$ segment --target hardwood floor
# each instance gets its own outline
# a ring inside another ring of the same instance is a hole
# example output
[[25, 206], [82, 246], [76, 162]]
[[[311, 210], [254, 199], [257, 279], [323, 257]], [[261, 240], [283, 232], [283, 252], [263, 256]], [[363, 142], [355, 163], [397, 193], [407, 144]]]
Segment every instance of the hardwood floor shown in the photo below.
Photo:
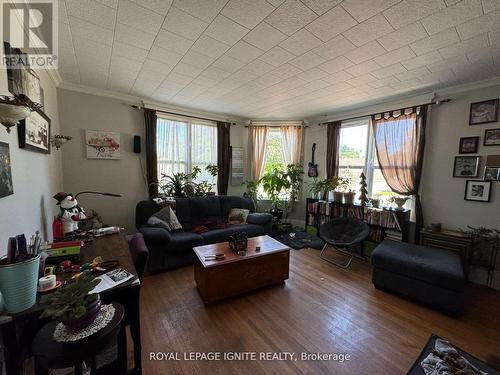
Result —
[[[144, 374], [151, 374], [405, 374], [420, 352], [432, 332], [500, 369], [500, 292], [475, 285], [468, 287], [466, 313], [460, 320], [454, 319], [420, 305], [375, 289], [371, 282], [371, 269], [369, 263], [356, 260], [348, 270], [342, 270], [320, 259], [318, 250], [306, 249], [291, 252], [290, 277], [286, 284], [268, 288], [207, 307], [201, 301], [194, 283], [192, 266], [173, 271], [146, 277], [143, 282], [141, 301], [141, 313]], [[150, 352], [177, 352], [181, 357], [190, 352], [271, 352], [348, 353], [351, 359], [342, 363], [331, 361], [192, 361], [150, 361]]]

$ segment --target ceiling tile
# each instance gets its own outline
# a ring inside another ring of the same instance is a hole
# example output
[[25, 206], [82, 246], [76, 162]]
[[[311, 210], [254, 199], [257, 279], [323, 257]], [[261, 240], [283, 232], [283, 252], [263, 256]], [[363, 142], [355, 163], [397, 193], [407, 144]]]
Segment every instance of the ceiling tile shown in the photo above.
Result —
[[271, 72], [272, 74], [277, 76], [283, 79], [286, 79], [294, 76], [302, 72], [302, 70], [288, 63], [277, 68]]
[[113, 55], [111, 59], [110, 67], [110, 71], [119, 70], [124, 70], [133, 72], [137, 73], [141, 70], [142, 64], [143, 63], [139, 62], [119, 56]]
[[233, 21], [219, 14], [215, 19], [205, 31], [206, 35], [231, 46], [241, 39], [249, 30], [240, 25]]
[[142, 66], [142, 69], [167, 75], [173, 68], [176, 64], [167, 63], [163, 61], [151, 60], [153, 59], [147, 58]]
[[400, 82], [396, 77], [392, 76], [388, 77], [386, 77], [386, 78], [374, 81], [368, 83], [368, 86], [372, 87], [376, 89], [389, 86], [392, 84]]
[[130, 29], [127, 25], [118, 23], [115, 32], [115, 41], [117, 41], [137, 47], [146, 49], [150, 49], [152, 45], [156, 35], [149, 34], [138, 30]]
[[456, 43], [443, 48], [439, 49], [439, 52], [442, 56], [445, 59], [475, 50], [477, 48], [484, 48], [488, 47], [489, 43], [488, 34], [484, 33], [462, 42]]
[[427, 32], [431, 35], [448, 28], [462, 23], [473, 18], [483, 15], [481, 0], [464, 0], [450, 7], [445, 8], [421, 20], [422, 25], [424, 26]]
[[398, 29], [436, 12], [440, 9], [445, 8], [445, 3], [441, 0], [403, 0], [403, 1], [395, 5], [389, 9], [383, 12], [384, 15], [394, 28]]
[[115, 26], [116, 11], [113, 9], [92, 0], [67, 0], [66, 3], [68, 16], [73, 16], [107, 29], [113, 30]]
[[316, 13], [319, 15], [323, 14], [343, 1], [341, 0], [303, 0], [303, 3], [306, 5]]
[[399, 49], [389, 52], [374, 59], [377, 63], [384, 67], [389, 65], [416, 57], [415, 53], [407, 46], [406, 46]]
[[410, 25], [388, 34], [379, 38], [378, 41], [385, 49], [389, 51], [400, 48], [413, 42], [427, 37], [428, 35], [422, 25], [418, 22], [417, 22]]
[[230, 0], [228, 4], [224, 8], [221, 13], [225, 16], [242, 25], [250, 29], [254, 28], [258, 24], [275, 9], [274, 7], [265, 0]]
[[371, 74], [376, 77], [376, 78], [381, 79], [388, 77], [392, 75], [397, 75], [395, 74], [406, 72], [406, 68], [399, 63], [396, 63], [396, 64], [386, 67], [380, 69], [372, 72], [369, 74]]
[[162, 29], [157, 35], [154, 44], [153, 48], [159, 47], [181, 54], [185, 54], [193, 44], [193, 41], [183, 37]]
[[205, 77], [216, 81], [220, 81], [228, 77], [231, 73], [220, 69], [213, 66], [211, 66], [206, 69], [200, 74], [201, 77]]
[[431, 72], [427, 69], [428, 68], [424, 66], [419, 68], [418, 68], [408, 71], [401, 73], [395, 74], [395, 77], [401, 81], [403, 81], [420, 77], [430, 73]]
[[368, 83], [373, 81], [377, 79], [372, 75], [368, 74], [366, 74], [361, 76], [350, 79], [347, 81], [346, 82], [351, 85], [354, 86], [364, 86]]
[[358, 76], [366, 74], [378, 69], [382, 67], [381, 66], [373, 60], [369, 60], [364, 62], [346, 69], [345, 68], [346, 72], [347, 72], [353, 76]]
[[202, 35], [193, 45], [191, 49], [204, 55], [212, 57], [217, 58], [224, 54], [229, 48], [229, 46], [205, 35]]
[[437, 62], [442, 60], [442, 56], [440, 55], [438, 51], [434, 51], [415, 57], [401, 63], [409, 70], [411, 70], [419, 67]]
[[314, 12], [298, 0], [287, 0], [269, 16], [267, 17], [266, 22], [286, 34], [291, 35], [315, 19], [317, 16]]
[[344, 0], [342, 5], [359, 23], [369, 18], [399, 2], [400, 0], [372, 0], [368, 1], [364, 0]]
[[258, 59], [256, 59], [240, 69], [250, 72], [258, 76], [264, 75], [274, 69], [275, 69], [275, 67], [265, 62]]
[[232, 57], [241, 61], [245, 63], [249, 63], [251, 61], [255, 59], [265, 52], [249, 44], [244, 41], [240, 41], [237, 43], [226, 52], [226, 55]]
[[280, 43], [280, 47], [281, 47], [297, 56], [299, 56], [308, 51], [319, 46], [323, 43], [311, 33], [304, 29], [302, 29], [287, 39]]
[[265, 51], [270, 49], [288, 37], [285, 34], [271, 26], [265, 22], [263, 22], [258, 25], [246, 35], [243, 39], [247, 42]]
[[315, 53], [309, 52], [290, 61], [290, 65], [291, 64], [303, 70], [307, 70], [315, 67], [325, 62], [326, 60]]
[[226, 4], [229, 0], [205, 0], [201, 1], [197, 0], [174, 0], [174, 6], [190, 14], [207, 22], [211, 22], [213, 20]]
[[491, 31], [488, 34], [491, 45], [496, 46], [496, 45], [500, 45], [500, 29], [495, 30]]
[[103, 44], [111, 46], [113, 42], [113, 31], [74, 17], [70, 16], [68, 19], [69, 21], [71, 33], [74, 37], [81, 39], [86, 39], [94, 41]]
[[307, 26], [305, 27], [319, 38], [325, 42], [356, 25], [357, 21], [348, 14], [341, 6], [337, 6], [326, 13]]
[[224, 55], [223, 55], [211, 65], [222, 70], [232, 73], [236, 71], [245, 65], [245, 63], [231, 57]]
[[174, 67], [175, 68], [171, 71], [177, 73], [194, 78], [195, 77], [199, 75], [203, 70], [204, 69], [195, 66], [180, 62]]
[[164, 16], [166, 15], [169, 10], [172, 3], [172, 0], [132, 0], [132, 1], [141, 6]]
[[155, 81], [160, 82], [164, 80], [167, 75], [172, 69], [172, 67], [169, 67], [169, 69], [164, 70], [160, 72], [148, 70], [143, 68], [139, 73], [137, 77], [138, 80], [142, 80]]
[[462, 40], [465, 40], [482, 33], [499, 28], [500, 10], [498, 10], [486, 14], [486, 15], [473, 19], [462, 24], [456, 27], [459, 35]]
[[215, 59], [216, 58], [209, 57], [201, 54], [192, 50], [190, 50], [185, 54], [181, 60], [181, 63], [185, 63], [202, 69], [202, 70], [208, 67]]
[[188, 84], [193, 80], [192, 77], [180, 74], [175, 72], [171, 72], [161, 84], [161, 87], [168, 87], [173, 84], [182, 85], [182, 87], [186, 86]]
[[352, 50], [357, 47], [349, 41], [344, 37], [344, 36], [340, 35], [336, 37], [318, 47], [314, 52], [324, 58], [329, 60], [342, 55], [347, 52]]
[[181, 59], [183, 55], [169, 50], [164, 49], [160, 47], [156, 47], [150, 51], [148, 55], [148, 58], [154, 60], [170, 65], [174, 65], [178, 63]]
[[275, 46], [260, 57], [260, 59], [276, 67], [277, 67], [293, 59], [295, 56], [289, 52], [278, 46]]
[[386, 51], [378, 42], [373, 41], [346, 53], [345, 52], [345, 56], [356, 64], [358, 64], [366, 60], [372, 59], [385, 53]]
[[323, 78], [327, 76], [329, 74], [324, 71], [318, 68], [313, 68], [308, 70], [307, 70], [297, 75], [297, 77], [303, 80], [308, 82]]
[[113, 45], [112, 53], [121, 56], [129, 58], [140, 62], [144, 62], [149, 51], [136, 47], [132, 46], [116, 41]]
[[456, 31], [454, 27], [449, 29], [445, 30], [431, 36], [410, 44], [410, 46], [417, 55], [421, 55], [426, 53], [446, 46], [457, 42], [460, 40]]
[[192, 40], [196, 40], [203, 32], [209, 24], [175, 7], [171, 7], [168, 13], [162, 26], [162, 28]]
[[343, 55], [332, 60], [326, 62], [319, 66], [319, 68], [331, 74], [345, 69], [354, 65], [352, 62], [345, 57]]
[[[95, 0], [98, 2], [102, 4], [112, 8], [117, 9], [118, 5], [118, 0]], [[61, 3], [61, 1], [58, 2]]]
[[160, 29], [163, 22], [164, 16], [158, 14], [150, 10], [144, 8], [129, 0], [121, 0], [118, 10], [118, 16], [117, 21], [135, 29], [152, 34], [156, 34]]
[[325, 81], [330, 83], [331, 84], [335, 84], [336, 87], [338, 83], [345, 82], [350, 79], [354, 78], [353, 76], [345, 71], [340, 71], [335, 73], [334, 73], [322, 78]]
[[392, 27], [387, 21], [383, 15], [379, 14], [359, 24], [344, 32], [343, 35], [358, 47], [368, 42], [376, 39], [395, 30]]
[[482, 0], [482, 2], [484, 13], [488, 13], [495, 10], [500, 9], [500, 1], [496, 0]]
[[443, 60], [427, 65], [428, 69], [432, 72], [438, 72], [438, 71], [450, 69], [458, 65], [460, 66], [463, 65], [469, 64], [469, 62], [465, 54], [463, 55], [456, 56], [450, 59]]

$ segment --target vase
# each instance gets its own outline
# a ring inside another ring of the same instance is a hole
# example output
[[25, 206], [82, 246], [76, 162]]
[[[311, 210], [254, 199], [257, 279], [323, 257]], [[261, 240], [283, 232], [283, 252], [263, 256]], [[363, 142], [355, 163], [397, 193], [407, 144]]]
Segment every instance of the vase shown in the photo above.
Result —
[[344, 203], [347, 204], [353, 204], [354, 202], [355, 194], [357, 193], [353, 192], [345, 192], [344, 194], [343, 192]]
[[98, 315], [100, 311], [101, 307], [101, 302], [99, 294], [95, 294], [96, 297], [90, 299], [85, 305], [86, 311], [83, 315], [77, 318], [73, 316], [69, 316], [63, 319], [63, 324], [67, 326], [71, 331], [80, 331], [86, 328], [92, 324]]
[[342, 203], [344, 194], [343, 193], [343, 192], [334, 191], [333, 194], [333, 200], [336, 202]]
[[409, 198], [407, 197], [393, 197], [393, 202], [397, 205], [396, 210], [404, 210], [404, 205]]

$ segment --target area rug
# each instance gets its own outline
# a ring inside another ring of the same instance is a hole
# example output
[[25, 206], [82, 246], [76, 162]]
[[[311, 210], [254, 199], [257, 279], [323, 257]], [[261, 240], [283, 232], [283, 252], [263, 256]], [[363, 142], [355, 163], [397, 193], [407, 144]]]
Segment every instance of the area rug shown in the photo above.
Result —
[[324, 241], [320, 238], [316, 236], [310, 234], [304, 231], [295, 231], [290, 233], [280, 234], [273, 237], [280, 242], [292, 248], [293, 249], [298, 250], [303, 248], [308, 247], [315, 249], [321, 249], [324, 245]]
[[[434, 334], [432, 334], [426, 344], [419, 356], [407, 373], [407, 375], [427, 375], [422, 366], [422, 362], [432, 353], [435, 353], [436, 340], [445, 340]], [[450, 346], [459, 354], [467, 360], [471, 365], [484, 374], [493, 375], [500, 375], [500, 371], [495, 369], [481, 360], [455, 346], [451, 342]], [[468, 372], [455, 372], [443, 371], [443, 369], [440, 371], [434, 373], [441, 375], [464, 374], [476, 374], [472, 371]], [[429, 371], [429, 366], [427, 366], [427, 371]]]

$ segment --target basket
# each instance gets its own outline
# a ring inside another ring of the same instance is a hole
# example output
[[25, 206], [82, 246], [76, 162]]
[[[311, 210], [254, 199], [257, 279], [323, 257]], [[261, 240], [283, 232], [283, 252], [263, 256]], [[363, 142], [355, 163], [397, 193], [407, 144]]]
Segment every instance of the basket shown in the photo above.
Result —
[[36, 299], [40, 258], [39, 254], [37, 257], [22, 262], [5, 265], [0, 265], [0, 290], [4, 301], [4, 305], [8, 313], [17, 313], [29, 309], [35, 304]]

